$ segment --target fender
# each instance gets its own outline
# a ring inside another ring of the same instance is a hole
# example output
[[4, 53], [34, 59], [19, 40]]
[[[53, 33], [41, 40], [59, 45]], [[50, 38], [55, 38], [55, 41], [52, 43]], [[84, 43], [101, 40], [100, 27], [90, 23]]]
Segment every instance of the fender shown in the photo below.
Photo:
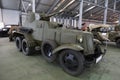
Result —
[[22, 27], [18, 29], [20, 29], [20, 32], [28, 34], [32, 34], [33, 33], [33, 29], [31, 28], [26, 27]]
[[102, 44], [101, 43], [98, 39], [93, 39], [94, 42], [98, 44]]
[[62, 50], [67, 49], [71, 49], [76, 51], [80, 51], [84, 49], [84, 48], [77, 44], [67, 44], [60, 46], [54, 49], [52, 53], [53, 54], [54, 54]]

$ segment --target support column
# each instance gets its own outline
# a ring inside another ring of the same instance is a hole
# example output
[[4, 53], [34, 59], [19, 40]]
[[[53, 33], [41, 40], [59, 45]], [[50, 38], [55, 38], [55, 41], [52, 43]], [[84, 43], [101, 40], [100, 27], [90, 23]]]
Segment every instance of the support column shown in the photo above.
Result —
[[74, 26], [73, 19], [71, 21], [71, 26]]
[[108, 4], [108, 0], [105, 0], [105, 7], [104, 16], [104, 20], [103, 24], [106, 24], [107, 20], [107, 16]]
[[62, 23], [61, 20], [61, 15], [59, 18], [60, 25]]
[[70, 16], [69, 21], [69, 25], [72, 26], [72, 18]]
[[94, 0], [94, 3], [97, 4], [97, 0]]
[[83, 6], [83, 0], [80, 0], [80, 4], [79, 11], [79, 18], [78, 22], [79, 20], [78, 24], [78, 28], [81, 29], [82, 27], [82, 18]]
[[22, 1], [23, 10], [26, 12], [24, 13], [27, 13], [27, 11], [24, 4], [23, 0]]
[[73, 26], [71, 27], [74, 27], [75, 23], [74, 22], [74, 18], [73, 21]]
[[74, 21], [74, 28], [78, 27], [76, 25], [76, 18]]
[[114, 10], [116, 10], [116, 0], [114, 0]]
[[64, 16], [62, 19], [62, 23], [64, 26]]
[[56, 18], [56, 22], [58, 23], [58, 17], [54, 17]]
[[52, 17], [50, 17], [50, 22], [52, 22]]
[[53, 22], [53, 17], [51, 17], [51, 22]]
[[35, 0], [32, 0], [32, 12], [36, 13], [35, 12]]
[[2, 16], [2, 9], [0, 7], [0, 22], [2, 22], [3, 21]]
[[67, 24], [67, 18], [64, 19], [65, 25], [66, 27]]

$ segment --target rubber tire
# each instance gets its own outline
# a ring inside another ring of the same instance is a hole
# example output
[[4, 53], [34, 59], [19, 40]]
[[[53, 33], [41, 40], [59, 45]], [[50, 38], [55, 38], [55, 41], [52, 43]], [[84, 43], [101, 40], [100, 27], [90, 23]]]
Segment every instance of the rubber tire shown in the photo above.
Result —
[[41, 46], [41, 51], [43, 56], [47, 62], [54, 62], [56, 58], [57, 55], [55, 54], [50, 57], [46, 56], [45, 53], [44, 49], [46, 44], [49, 44], [51, 46], [52, 50], [56, 48], [57, 46], [57, 45], [54, 41], [50, 40], [47, 40], [43, 42]]
[[95, 54], [101, 54], [102, 52], [100, 45], [96, 44], [95, 47]]
[[[61, 66], [64, 71], [73, 76], [77, 76], [81, 74], [83, 72], [84, 68], [84, 64], [85, 60], [83, 55], [79, 52], [72, 50], [63, 50], [59, 55], [59, 61]], [[72, 71], [67, 68], [64, 64], [62, 58], [63, 60], [63, 58], [66, 53], [70, 53], [75, 54], [73, 55], [77, 58], [78, 64], [79, 62], [78, 69], [76, 71]]]
[[9, 36], [9, 41], [13, 41], [13, 37], [10, 33]]
[[22, 49], [22, 39], [20, 37], [16, 37], [15, 42], [16, 42], [16, 46], [19, 52], [20, 51], [21, 53]]
[[120, 47], [120, 39], [117, 39], [116, 44], [119, 49]]
[[[25, 39], [23, 39], [22, 42], [22, 50], [23, 54], [27, 56], [31, 55], [34, 51], [33, 49], [35, 49], [33, 47], [29, 47], [28, 44], [27, 40]], [[26, 44], [27, 50], [27, 52], [24, 48], [24, 44]]]

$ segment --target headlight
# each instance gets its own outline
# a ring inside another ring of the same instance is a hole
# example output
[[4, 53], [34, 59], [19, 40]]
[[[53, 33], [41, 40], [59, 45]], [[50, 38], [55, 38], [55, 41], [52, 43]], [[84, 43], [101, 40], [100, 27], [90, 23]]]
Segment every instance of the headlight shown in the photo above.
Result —
[[17, 31], [13, 30], [12, 33], [15, 33]]
[[7, 31], [7, 29], [2, 29], [3, 31]]
[[108, 34], [106, 34], [106, 33], [102, 33], [103, 36]]
[[84, 40], [82, 38], [79, 39], [80, 43]]
[[78, 34], [77, 39], [80, 43], [83, 42], [83, 38], [80, 34], [79, 36]]

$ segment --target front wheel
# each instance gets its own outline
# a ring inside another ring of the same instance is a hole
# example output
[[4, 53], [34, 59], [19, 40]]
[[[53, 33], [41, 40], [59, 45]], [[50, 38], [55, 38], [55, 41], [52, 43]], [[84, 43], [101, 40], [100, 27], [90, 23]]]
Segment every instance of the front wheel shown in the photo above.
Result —
[[120, 49], [120, 40], [119, 38], [116, 42], [117, 47], [119, 47]]
[[71, 75], [76, 76], [82, 73], [84, 68], [84, 59], [83, 55], [79, 52], [72, 50], [64, 50], [60, 53], [59, 58], [59, 60], [60, 64], [64, 71]]

